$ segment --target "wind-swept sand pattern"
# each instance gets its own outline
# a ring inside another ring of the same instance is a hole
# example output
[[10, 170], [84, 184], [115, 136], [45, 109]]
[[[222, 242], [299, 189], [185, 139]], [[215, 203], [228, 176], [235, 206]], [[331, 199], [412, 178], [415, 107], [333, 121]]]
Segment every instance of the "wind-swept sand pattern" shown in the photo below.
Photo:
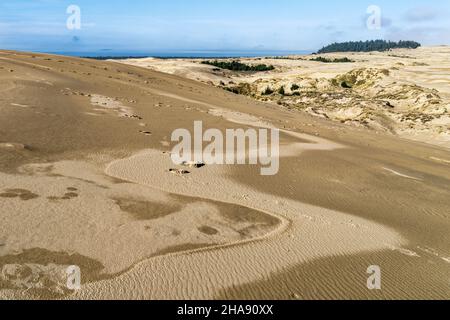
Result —
[[[367, 299], [449, 298], [450, 256], [450, 174], [448, 149], [400, 139], [392, 135], [337, 123], [241, 96], [191, 80], [119, 63], [37, 54], [0, 51], [0, 243], [0, 297], [26, 299], [52, 298], [59, 299], [177, 299], [235, 298], [318, 299]], [[280, 128], [280, 172], [274, 176], [260, 176], [260, 166], [174, 165], [170, 158], [172, 132], [179, 128], [192, 129], [194, 122], [201, 120], [206, 128], [228, 129]], [[74, 293], [63, 286], [64, 272], [68, 265], [80, 266], [82, 274], [82, 288]], [[368, 291], [366, 270], [371, 265], [380, 265], [383, 272], [383, 291]], [[31, 284], [27, 277], [30, 273], [36, 279]]]
[[[91, 285], [79, 296], [89, 298], [92, 292], [104, 292], [103, 298], [113, 298], [120, 286], [131, 288], [126, 294], [138, 299], [167, 299], [173, 297], [180, 299], [212, 299], [221, 290], [264, 279], [286, 268], [312, 259], [342, 254], [346, 252], [357, 253], [402, 246], [401, 236], [383, 226], [347, 215], [260, 193], [229, 180], [221, 167], [214, 168], [209, 167], [197, 172], [186, 179], [163, 174], [172, 164], [169, 157], [156, 151], [147, 151], [134, 156], [128, 159], [116, 161], [109, 165], [106, 171], [109, 175], [135, 183], [159, 187], [171, 193], [181, 193], [191, 196], [198, 196], [245, 205], [261, 211], [272, 212], [290, 222], [289, 225], [263, 237], [251, 240], [246, 243], [238, 243], [187, 255], [174, 255], [166, 258], [149, 260], [138, 265], [120, 277], [119, 281], [128, 285], [107, 281]], [[168, 280], [171, 285], [163, 292], [156, 290], [141, 291], [136, 288], [137, 283], [145, 288], [161, 288]], [[316, 242], [318, 235], [327, 234], [320, 241]], [[158, 275], [150, 274], [150, 270], [155, 270]], [[185, 279], [177, 283], [175, 279]]]

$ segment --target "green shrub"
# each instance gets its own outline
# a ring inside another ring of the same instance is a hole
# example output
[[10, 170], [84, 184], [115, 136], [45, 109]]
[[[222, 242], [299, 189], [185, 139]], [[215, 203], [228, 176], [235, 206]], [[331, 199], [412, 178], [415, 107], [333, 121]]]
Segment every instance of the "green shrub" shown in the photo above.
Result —
[[342, 58], [329, 59], [324, 57], [317, 57], [309, 60], [312, 61], [327, 63], [350, 63], [354, 62], [346, 57]]
[[269, 86], [263, 91], [262, 95], [272, 95], [274, 92]]
[[241, 95], [251, 95], [252, 93], [252, 89], [250, 84], [246, 83], [239, 83], [238, 85], [231, 87], [224, 87], [222, 88], [230, 92]]
[[201, 63], [203, 64], [210, 65], [223, 69], [225, 69], [233, 71], [252, 71], [256, 72], [269, 71], [276, 69], [271, 65], [269, 66], [264, 64], [254, 65], [250, 65], [244, 64], [236, 60], [231, 62], [225, 61], [220, 61], [216, 60], [214, 61], [202, 61]]

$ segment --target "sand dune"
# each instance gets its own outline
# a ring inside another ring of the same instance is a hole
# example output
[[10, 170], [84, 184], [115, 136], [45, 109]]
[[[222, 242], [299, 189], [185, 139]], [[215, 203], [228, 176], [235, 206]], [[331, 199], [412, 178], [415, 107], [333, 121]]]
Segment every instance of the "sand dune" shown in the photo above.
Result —
[[[338, 123], [232, 93], [181, 77], [121, 63], [6, 51], [0, 51], [0, 279], [0, 298], [33, 299], [207, 299], [211, 298], [280, 299], [419, 299], [449, 298], [450, 216], [450, 174], [447, 161], [450, 157], [448, 149], [401, 139], [390, 134]], [[261, 177], [258, 165], [200, 165], [188, 162], [178, 166], [171, 161], [171, 133], [178, 128], [190, 129], [198, 119], [207, 127], [220, 129], [280, 128], [281, 156], [279, 174]], [[383, 270], [383, 291], [371, 291], [366, 288], [367, 267], [378, 264]], [[80, 266], [83, 283], [80, 290], [70, 290], [64, 286], [65, 268], [72, 265]], [[318, 65], [307, 72], [325, 75], [326, 67]], [[378, 64], [390, 58], [376, 56]]]

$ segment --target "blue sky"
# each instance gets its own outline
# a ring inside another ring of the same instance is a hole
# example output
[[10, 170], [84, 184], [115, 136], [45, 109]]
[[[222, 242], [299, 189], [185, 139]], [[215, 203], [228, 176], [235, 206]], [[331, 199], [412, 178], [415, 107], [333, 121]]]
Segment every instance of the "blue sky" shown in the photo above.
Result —
[[[162, 52], [166, 51], [251, 50], [315, 50], [331, 42], [338, 41], [375, 39], [380, 38], [390, 40], [417, 40], [425, 45], [450, 44], [450, 0], [343, 0], [339, 1], [333, 0], [229, 0], [225, 1], [209, 0], [107, 0], [0, 0], [0, 48], [9, 49], [56, 52], [67, 51], [96, 51], [101, 50]], [[366, 26], [368, 5], [378, 5], [381, 10], [382, 29], [370, 31]], [[74, 4], [81, 8], [81, 30], [70, 30], [65, 26], [69, 16], [66, 12], [68, 6]]]

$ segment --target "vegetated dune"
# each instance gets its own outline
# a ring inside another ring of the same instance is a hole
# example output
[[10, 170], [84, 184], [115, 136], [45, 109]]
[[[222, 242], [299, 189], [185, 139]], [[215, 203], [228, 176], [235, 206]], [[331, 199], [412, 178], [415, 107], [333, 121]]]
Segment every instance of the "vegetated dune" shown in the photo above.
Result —
[[[338, 123], [232, 93], [195, 81], [143, 68], [110, 62], [28, 53], [0, 51], [0, 249], [0, 297], [22, 299], [60, 298], [75, 299], [191, 299], [226, 298], [336, 299], [343, 298], [367, 299], [449, 298], [450, 253], [449, 238], [450, 153], [446, 149], [401, 139], [391, 135]], [[252, 165], [174, 165], [170, 157], [172, 131], [181, 128], [193, 130], [194, 121], [200, 121], [207, 127], [221, 130], [243, 128], [281, 128], [281, 156], [279, 173], [273, 176], [260, 176], [260, 167]], [[368, 86], [360, 81], [370, 76], [383, 80], [390, 76], [374, 67], [364, 71], [343, 70], [344, 80], [335, 75], [328, 77], [330, 87], [347, 80], [352, 88]], [[367, 267], [379, 264], [383, 273], [383, 291], [367, 290]], [[73, 265], [81, 268], [82, 288], [74, 291], [66, 287], [67, 267]]]
[[346, 63], [325, 63], [314, 61], [318, 57], [310, 56], [300, 56], [256, 58], [239, 59], [243, 62], [252, 65], [263, 63], [277, 67], [274, 71], [259, 73], [238, 73], [206, 66], [199, 63], [203, 60], [176, 60], [144, 59], [126, 60], [121, 62], [150, 68], [160, 71], [179, 75], [214, 85], [238, 94], [247, 95], [259, 100], [275, 102], [284, 107], [301, 110], [313, 115], [344, 123], [390, 133], [409, 139], [450, 147], [450, 47], [424, 47], [417, 49], [398, 49], [386, 52], [358, 53], [339, 53], [318, 55], [324, 61], [351, 61]]

